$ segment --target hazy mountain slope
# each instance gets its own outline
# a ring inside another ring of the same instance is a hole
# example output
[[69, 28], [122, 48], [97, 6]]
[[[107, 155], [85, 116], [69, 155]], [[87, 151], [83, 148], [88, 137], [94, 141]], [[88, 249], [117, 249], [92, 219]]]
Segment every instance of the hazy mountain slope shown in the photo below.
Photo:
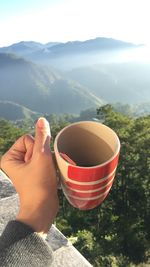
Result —
[[12, 53], [22, 56], [27, 56], [27, 55], [32, 53], [36, 51], [46, 49], [48, 47], [50, 48], [51, 46], [59, 44], [56, 42], [51, 42], [46, 44], [42, 44], [38, 42], [30, 41], [21, 41], [21, 42], [13, 44], [9, 46], [0, 48], [0, 53]]
[[106, 38], [100, 37], [94, 39], [83, 41], [77, 41], [64, 43], [58, 44], [54, 46], [50, 47], [50, 49], [49, 49], [52, 54], [57, 56], [61, 54], [79, 53], [84, 53], [92, 51], [102, 50], [119, 49], [130, 47], [134, 47], [134, 45], [133, 44], [110, 38]]
[[82, 110], [93, 106], [100, 105], [103, 103], [99, 98], [91, 94], [86, 88], [75, 82], [72, 82], [62, 77], [54, 71], [52, 71], [47, 68], [40, 67], [21, 58], [18, 58], [12, 55], [0, 53], [0, 100], [4, 101], [11, 101], [23, 105], [29, 109], [44, 113], [68, 113], [66, 112], [74, 113], [78, 113]]
[[44, 44], [32, 41], [22, 41], [18, 43], [16, 43], [6, 47], [1, 47], [0, 50], [1, 53], [8, 53], [23, 54], [34, 52], [38, 50], [40, 53], [40, 48], [42, 53], [44, 48], [47, 48], [47, 53], [48, 51], [54, 56], [58, 56], [66, 54], [79, 53], [84, 53], [92, 51], [102, 50], [123, 49], [129, 47], [135, 47], [135, 45], [134, 44], [110, 38], [99, 37], [97, 38], [84, 41], [70, 41], [65, 43], [51, 42]]
[[48, 43], [44, 45], [39, 43], [33, 42], [21, 42], [4, 48], [0, 48], [0, 52], [10, 53], [14, 53], [22, 56], [35, 62], [46, 64], [53, 66], [60, 69], [71, 69], [76, 67], [85, 66], [91, 64], [111, 62], [118, 61], [123, 51], [130, 50], [139, 46], [133, 44], [110, 38], [99, 37], [94, 39], [83, 41], [78, 41], [63, 43]]
[[130, 49], [137, 47], [136, 45], [118, 40], [113, 39], [109, 38], [104, 38], [100, 37], [95, 39], [89, 40], [82, 42], [77, 41], [57, 44], [49, 48], [47, 47], [46, 51], [44, 50], [39, 50], [34, 52], [30, 54], [30, 58], [34, 61], [40, 62], [44, 64], [49, 64], [56, 67], [60, 69], [70, 69], [76, 67], [103, 62], [107, 62], [118, 61], [118, 57], [120, 57], [120, 53], [125, 50]]
[[71, 70], [73, 71], [66, 72], [66, 76], [73, 79], [77, 81], [84, 86], [88, 87], [93, 94], [104, 99], [109, 102], [136, 103], [147, 102], [150, 98], [150, 64], [138, 63], [133, 63], [106, 64], [97, 65], [89, 67], [79, 68]]
[[27, 119], [31, 119], [35, 120], [37, 118], [42, 114], [35, 112], [34, 112], [30, 110], [25, 107], [15, 103], [7, 101], [0, 101], [0, 118], [3, 118], [9, 120], [14, 120]]

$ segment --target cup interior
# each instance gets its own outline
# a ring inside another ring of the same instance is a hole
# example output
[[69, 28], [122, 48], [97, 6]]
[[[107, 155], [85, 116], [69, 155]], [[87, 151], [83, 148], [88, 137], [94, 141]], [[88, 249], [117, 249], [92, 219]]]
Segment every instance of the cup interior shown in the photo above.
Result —
[[61, 131], [57, 137], [57, 148], [59, 153], [65, 153], [71, 159], [75, 162], [77, 166], [90, 167], [102, 164], [110, 160], [114, 155], [118, 153], [119, 149], [119, 140], [115, 132], [108, 127], [100, 123], [92, 122], [78, 122], [80, 123], [75, 123], [65, 128]]

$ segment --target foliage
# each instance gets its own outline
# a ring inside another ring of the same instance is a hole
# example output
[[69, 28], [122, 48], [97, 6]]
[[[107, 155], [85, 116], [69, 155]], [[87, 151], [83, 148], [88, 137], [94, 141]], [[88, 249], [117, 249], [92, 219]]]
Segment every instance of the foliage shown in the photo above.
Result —
[[19, 137], [23, 134], [24, 134], [24, 131], [12, 125], [11, 123], [4, 120], [0, 120], [0, 156], [5, 153], [16, 140]]
[[[79, 251], [96, 267], [125, 267], [144, 266], [144, 262], [148, 263], [150, 256], [150, 186], [149, 178], [150, 168], [150, 116], [137, 118], [132, 118], [115, 111], [111, 105], [106, 105], [97, 109], [96, 118], [113, 129], [118, 135], [121, 142], [121, 148], [120, 159], [114, 184], [109, 195], [102, 204], [102, 205], [92, 210], [86, 211], [81, 211], [70, 206], [63, 194], [59, 189], [60, 207], [59, 215], [56, 219], [56, 225], [74, 244]], [[0, 153], [5, 152], [14, 141], [24, 130], [18, 128], [3, 120], [0, 120]], [[58, 117], [54, 114], [46, 117], [51, 123], [52, 134], [55, 139], [56, 134], [71, 121], [75, 119], [72, 116]], [[81, 115], [87, 116], [86, 113]], [[94, 114], [90, 111], [92, 115]]]
[[[134, 119], [115, 111], [111, 105], [106, 105], [97, 109], [97, 118], [116, 131], [121, 141], [121, 151], [119, 164], [115, 181], [112, 189], [109, 195], [102, 205], [90, 211], [80, 211], [69, 206], [67, 202], [63, 200], [63, 208], [59, 214], [59, 218], [64, 218], [68, 221], [68, 225], [72, 227], [72, 236], [77, 237], [77, 241], [75, 245], [94, 266], [132, 266], [131, 263], [136, 264], [147, 261], [150, 256], [149, 252], [150, 242], [150, 187], [149, 183], [150, 163], [150, 116]], [[91, 251], [87, 251], [86, 243], [87, 232], [92, 232], [92, 242], [88, 238], [89, 245], [93, 248]], [[68, 234], [64, 231], [66, 235]]]

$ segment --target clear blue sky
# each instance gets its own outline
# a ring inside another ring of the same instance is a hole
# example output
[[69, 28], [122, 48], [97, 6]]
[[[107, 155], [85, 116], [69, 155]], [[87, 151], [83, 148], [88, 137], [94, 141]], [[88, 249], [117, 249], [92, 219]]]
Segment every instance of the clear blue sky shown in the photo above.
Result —
[[136, 43], [146, 43], [150, 44], [150, 36], [149, 32], [150, 18], [149, 12], [150, 0], [0, 0], [0, 46], [9, 45], [23, 40], [27, 41], [28, 40], [38, 41], [44, 43], [52, 41], [61, 41], [63, 42], [77, 40], [83, 40], [103, 36], [129, 41]]
[[3, 12], [4, 11], [8, 12], [9, 10], [14, 11], [19, 10], [23, 10], [30, 7], [32, 8], [33, 6], [33, 8], [37, 7], [38, 8], [43, 6], [47, 7], [48, 5], [52, 6], [51, 5], [59, 2], [63, 2], [60, 0], [31, 0], [27, 1], [23, 0], [12, 0], [8, 1], [0, 0], [1, 11]]

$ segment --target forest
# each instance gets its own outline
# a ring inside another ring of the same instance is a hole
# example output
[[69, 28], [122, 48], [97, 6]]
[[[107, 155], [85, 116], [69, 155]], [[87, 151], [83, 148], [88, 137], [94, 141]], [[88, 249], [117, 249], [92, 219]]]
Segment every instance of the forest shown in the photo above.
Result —
[[[74, 245], [94, 267], [119, 267], [150, 266], [150, 174], [150, 115], [136, 118], [129, 115], [125, 115], [117, 111], [110, 105], [106, 105], [97, 109], [95, 119], [108, 126], [114, 130], [119, 136], [121, 143], [121, 151], [118, 169], [111, 191], [103, 203], [95, 209], [88, 211], [81, 211], [71, 206], [65, 198], [61, 190], [59, 190], [60, 206], [60, 210], [55, 222], [57, 227]], [[7, 150], [19, 136], [27, 132], [34, 133], [33, 122], [26, 121], [22, 122], [19, 121], [14, 123], [1, 119], [0, 122], [0, 157]], [[69, 123], [80, 119], [68, 114], [59, 117], [54, 114], [45, 116], [50, 121], [53, 139], [62, 128]], [[93, 120], [93, 114], [84, 114], [87, 120]]]

